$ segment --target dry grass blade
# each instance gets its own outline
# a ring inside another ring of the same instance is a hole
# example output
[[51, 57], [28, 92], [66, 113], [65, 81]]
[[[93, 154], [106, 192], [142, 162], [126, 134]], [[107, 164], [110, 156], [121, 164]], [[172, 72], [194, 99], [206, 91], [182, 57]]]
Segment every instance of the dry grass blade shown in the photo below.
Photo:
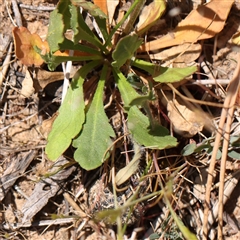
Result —
[[[208, 233], [208, 222], [210, 203], [210, 196], [213, 179], [216, 160], [217, 152], [219, 148], [221, 139], [223, 133], [224, 125], [227, 118], [227, 125], [225, 129], [223, 149], [221, 161], [220, 185], [219, 190], [219, 217], [218, 215], [219, 220], [218, 235], [219, 233], [218, 239], [222, 239], [222, 227], [223, 219], [222, 221], [223, 201], [224, 179], [225, 172], [225, 168], [229, 138], [230, 138], [229, 133], [231, 123], [237, 95], [240, 81], [239, 82], [240, 68], [240, 61], [239, 61], [233, 77], [228, 88], [226, 98], [224, 102], [224, 106], [222, 110], [221, 116], [218, 129], [216, 136], [213, 150], [210, 162], [209, 171], [206, 189], [205, 206], [204, 211], [203, 234], [203, 239], [206, 240]], [[237, 57], [240, 58], [240, 55]]]

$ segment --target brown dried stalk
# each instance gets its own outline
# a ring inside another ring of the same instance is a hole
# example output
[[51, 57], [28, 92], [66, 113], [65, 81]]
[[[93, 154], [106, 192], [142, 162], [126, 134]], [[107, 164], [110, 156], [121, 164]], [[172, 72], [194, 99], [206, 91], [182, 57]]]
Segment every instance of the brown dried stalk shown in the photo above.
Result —
[[223, 133], [224, 125], [227, 118], [227, 121], [224, 136], [223, 150], [222, 154], [221, 163], [220, 179], [219, 194], [219, 206], [218, 217], [219, 221], [218, 226], [218, 239], [222, 239], [223, 214], [223, 201], [224, 181], [226, 162], [227, 155], [228, 151], [228, 146], [230, 135], [230, 127], [232, 122], [234, 107], [235, 109], [234, 103], [235, 104], [238, 91], [240, 84], [240, 54], [239, 56], [238, 64], [232, 79], [230, 82], [227, 92], [226, 99], [225, 99], [220, 119], [218, 130], [216, 136], [210, 163], [208, 174], [208, 178], [206, 188], [206, 192], [204, 213], [203, 232], [203, 240], [207, 240], [208, 230], [208, 221], [210, 205], [210, 196], [214, 175], [214, 171], [216, 160], [217, 152], [219, 148], [221, 139]]

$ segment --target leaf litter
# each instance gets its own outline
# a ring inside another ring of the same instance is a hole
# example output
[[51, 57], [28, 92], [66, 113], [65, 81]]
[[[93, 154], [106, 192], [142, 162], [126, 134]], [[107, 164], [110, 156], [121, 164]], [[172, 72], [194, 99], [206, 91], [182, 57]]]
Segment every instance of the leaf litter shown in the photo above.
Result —
[[[156, 191], [160, 189], [160, 181], [166, 183], [174, 176], [173, 189], [171, 193], [174, 197], [173, 208], [177, 208], [177, 214], [187, 227], [191, 229], [198, 238], [202, 239], [201, 233], [202, 229], [204, 205], [199, 199], [205, 199], [206, 190], [206, 175], [204, 169], [209, 167], [209, 161], [213, 155], [214, 139], [219, 121], [220, 111], [219, 107], [207, 107], [203, 101], [223, 104], [225, 98], [228, 93], [228, 84], [238, 61], [238, 55], [235, 50], [238, 46], [237, 29], [225, 42], [224, 48], [216, 48], [218, 40], [215, 34], [224, 35], [229, 28], [227, 17], [235, 16], [237, 10], [232, 1], [212, 1], [198, 8], [180, 15], [184, 20], [176, 25], [176, 19], [171, 20], [176, 26], [173, 32], [171, 26], [164, 30], [160, 28], [158, 32], [168, 32], [166, 36], [154, 35], [150, 29], [158, 25], [158, 20], [153, 26], [149, 26], [147, 38], [158, 40], [148, 41], [142, 45], [141, 50], [150, 51], [150, 58], [158, 62], [160, 66], [173, 66], [185, 53], [194, 51], [195, 42], [199, 41], [201, 48], [197, 50], [197, 55], [189, 61], [180, 59], [185, 65], [193, 61], [198, 68], [204, 61], [212, 74], [211, 75], [201, 68], [190, 78], [179, 85], [177, 90], [189, 98], [190, 102], [198, 108], [194, 100], [202, 100], [200, 117], [192, 110], [187, 114], [183, 112], [190, 106], [185, 102], [178, 105], [177, 100], [182, 97], [176, 91], [171, 93], [174, 100], [168, 100], [166, 106], [160, 101], [154, 100], [150, 101], [151, 110], [162, 125], [169, 129], [178, 141], [178, 147], [161, 150], [155, 150], [145, 149], [146, 156], [141, 161], [152, 160], [149, 164], [148, 175], [153, 183], [148, 187]], [[54, 114], [60, 105], [58, 88], [61, 93], [61, 83], [58, 76], [46, 85], [42, 85], [42, 91], [35, 87], [35, 92], [30, 92], [28, 97], [23, 99], [21, 93], [22, 89], [31, 87], [32, 81], [28, 84], [23, 82], [24, 77], [23, 62], [11, 62], [11, 67], [5, 76], [1, 90], [1, 122], [0, 129], [2, 138], [0, 154], [1, 166], [1, 195], [3, 199], [1, 213], [3, 236], [12, 239], [17, 239], [22, 235], [29, 239], [39, 239], [43, 236], [47, 239], [53, 238], [70, 239], [73, 234], [71, 230], [76, 231], [78, 235], [88, 235], [86, 228], [90, 226], [96, 236], [114, 238], [109, 227], [100, 224], [101, 232], [96, 229], [100, 227], [89, 218], [77, 219], [79, 207], [88, 214], [86, 196], [87, 183], [94, 180], [93, 173], [82, 170], [78, 167], [73, 168], [69, 165], [61, 164], [58, 170], [51, 172], [51, 164], [43, 153], [46, 142], [44, 130], [40, 130], [44, 121]], [[215, 167], [211, 199], [216, 214], [218, 208], [218, 186], [225, 180], [227, 187], [232, 180], [235, 184], [223, 194], [229, 197], [224, 206], [223, 217], [224, 226], [222, 234], [212, 227], [208, 237], [213, 240], [222, 235], [227, 239], [237, 239], [239, 225], [238, 220], [239, 210], [238, 206], [239, 198], [237, 194], [239, 176], [235, 158], [228, 157], [225, 161], [229, 165], [234, 167], [227, 171], [224, 177], [219, 179], [219, 173], [223, 172], [219, 158], [227, 151], [233, 150], [239, 153], [239, 137], [229, 150], [226, 145], [221, 146]], [[176, 234], [181, 238], [181, 234], [169, 215], [170, 206], [166, 207], [163, 200], [157, 200], [155, 195], [152, 200], [147, 203], [148, 208], [145, 216], [140, 225], [143, 229], [136, 234], [136, 226], [130, 226], [124, 236], [137, 234], [136, 239], [151, 237], [169, 239], [173, 239]], [[115, 156], [125, 161], [133, 159], [131, 140], [122, 135], [122, 128], [128, 127], [131, 132], [134, 126], [124, 125], [126, 121], [123, 110], [117, 116], [113, 106], [120, 108], [120, 102], [111, 102], [110, 95], [104, 97], [109, 99], [107, 110], [113, 120], [120, 122], [111, 124], [121, 126], [116, 133], [120, 137], [124, 137], [128, 144], [118, 140], [120, 147], [116, 148]], [[36, 15], [34, 11], [19, 8], [27, 20], [27, 27], [32, 20], [41, 25], [43, 20], [48, 23], [48, 13], [40, 12]], [[239, 136], [239, 95], [240, 89], [238, 85], [236, 100], [236, 109], [234, 113], [230, 131], [230, 137]], [[190, 137], [176, 131], [176, 126], [182, 117], [184, 119], [182, 125], [192, 122], [200, 121], [200, 127], [194, 134], [188, 129], [184, 129]], [[183, 157], [180, 151], [189, 143], [193, 143], [202, 150]], [[215, 130], [203, 129], [201, 116], [205, 118], [210, 118]], [[142, 81], [135, 80], [143, 89], [145, 82], [149, 83], [150, 79], [146, 73], [140, 73]], [[4, 24], [10, 28], [11, 24], [5, 10], [1, 7]], [[161, 94], [159, 89], [170, 89], [158, 82], [154, 94], [160, 98]], [[25, 226], [17, 212], [21, 214], [25, 213], [24, 219], [32, 221]], [[113, 16], [118, 9], [108, 7], [108, 15]], [[63, 192], [70, 192], [72, 196], [65, 202], [63, 196]], [[105, 163], [100, 171], [110, 174], [107, 170], [110, 166]], [[160, 54], [168, 50], [171, 57], [162, 58]], [[1, 28], [6, 35], [12, 35], [1, 23]], [[25, 62], [25, 64], [39, 66], [43, 63], [33, 61], [33, 63]], [[26, 162], [27, 168], [17, 168], [21, 162]], [[47, 225], [58, 224], [64, 231]], [[218, 222], [215, 215], [212, 220], [208, 219], [212, 224]], [[180, 50], [170, 49], [164, 49], [176, 45]], [[4, 49], [1, 54], [1, 63], [6, 54]], [[29, 159], [25, 153], [29, 152], [35, 156]], [[170, 20], [166, 12], [161, 19]], [[40, 200], [40, 196], [44, 196], [44, 192], [50, 197]], [[58, 189], [50, 195], [55, 183]], [[136, 112], [128, 117], [136, 117], [136, 123], [140, 119], [135, 116]], [[227, 85], [221, 85], [219, 80], [225, 80]], [[17, 231], [15, 235], [12, 230], [15, 223]], [[33, 1], [33, 6], [38, 6], [39, 1]], [[30, 199], [35, 196], [36, 206]], [[208, 144], [202, 147], [204, 140], [208, 140]], [[175, 108], [169, 108], [171, 103], [175, 103]], [[53, 6], [48, 2], [44, 2], [45, 6]], [[32, 215], [27, 216], [25, 211], [30, 211]], [[14, 180], [9, 186], [9, 178]], [[201, 80], [201, 84], [196, 84], [197, 80]], [[94, 82], [88, 88], [94, 88]], [[228, 133], [224, 133], [223, 142]], [[72, 156], [71, 149], [67, 156]], [[69, 168], [73, 171], [68, 176]], [[75, 221], [79, 226], [72, 226]], [[193, 116], [194, 120], [189, 118], [189, 114]], [[183, 48], [186, 41], [189, 45]], [[146, 26], [149, 18], [145, 18]], [[45, 185], [39, 187], [38, 182]], [[41, 225], [35, 225], [39, 220]], [[56, 72], [49, 72], [49, 76]], [[169, 117], [177, 113], [176, 117]], [[202, 42], [198, 40], [209, 39]], [[202, 191], [198, 196], [197, 191]], [[47, 216], [48, 222], [44, 222]], [[59, 175], [61, 171], [66, 172]], [[88, 239], [94, 236], [89, 235]], [[77, 203], [77, 208], [73, 202]], [[207, 82], [203, 80], [212, 80]]]

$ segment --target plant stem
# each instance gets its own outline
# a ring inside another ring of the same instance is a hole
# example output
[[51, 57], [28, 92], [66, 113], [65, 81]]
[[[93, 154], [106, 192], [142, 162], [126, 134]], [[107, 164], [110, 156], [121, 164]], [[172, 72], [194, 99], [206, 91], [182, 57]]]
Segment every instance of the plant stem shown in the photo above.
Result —
[[140, 1], [136, 1], [133, 3], [138, 2], [136, 6], [133, 10], [130, 16], [130, 18], [123, 32], [124, 32], [125, 35], [127, 35], [132, 31], [133, 27], [134, 24], [142, 9], [146, 1], [147, 0], [138, 0]]
[[108, 38], [105, 44], [104, 45], [105, 48], [110, 45], [112, 38], [115, 33], [125, 21], [131, 13], [135, 11], [135, 7], [137, 9], [139, 9], [139, 13], [141, 11], [141, 7], [142, 7], [146, 0], [135, 0], [134, 2], [126, 13], [123, 18], [113, 29], [110, 33]]

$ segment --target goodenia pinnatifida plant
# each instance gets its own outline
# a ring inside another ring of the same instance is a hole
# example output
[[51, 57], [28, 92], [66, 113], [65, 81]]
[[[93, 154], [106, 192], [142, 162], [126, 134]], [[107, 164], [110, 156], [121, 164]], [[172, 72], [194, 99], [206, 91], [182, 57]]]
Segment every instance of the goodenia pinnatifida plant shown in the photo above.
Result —
[[[196, 71], [196, 67], [189, 67], [180, 69], [163, 67], [138, 58], [137, 51], [143, 42], [142, 36], [143, 31], [139, 34], [133, 31], [133, 29], [127, 25], [131, 30], [129, 35], [124, 34], [124, 28], [121, 37], [116, 43], [112, 40], [128, 17], [131, 19], [131, 13], [143, 2], [138, 0], [134, 1], [132, 5], [118, 24], [111, 29], [108, 24], [108, 19], [106, 14], [102, 12], [100, 8], [90, 2], [85, 2], [77, 0], [60, 0], [56, 8], [51, 14], [48, 34], [47, 39], [50, 50], [47, 54], [40, 54], [47, 64], [50, 70], [54, 70], [60, 63], [67, 61], [82, 62], [82, 66], [76, 73], [72, 80], [64, 100], [59, 110], [59, 114], [53, 124], [52, 129], [48, 137], [48, 142], [46, 148], [46, 152], [49, 159], [56, 160], [71, 145], [75, 148], [74, 155], [74, 159], [85, 169], [89, 170], [97, 168], [109, 157], [116, 135], [114, 130], [110, 123], [105, 111], [103, 100], [106, 89], [105, 87], [112, 78], [115, 83], [116, 90], [120, 93], [123, 103], [124, 110], [128, 117], [128, 121], [127, 125], [132, 138], [139, 144], [151, 149], [163, 149], [173, 147], [177, 145], [177, 140], [169, 134], [168, 130], [155, 121], [151, 115], [148, 102], [152, 100], [152, 89], [147, 95], [137, 92], [134, 87], [128, 80], [127, 75], [131, 72], [125, 70], [135, 68], [152, 76], [155, 82], [177, 82]], [[86, 76], [93, 71], [95, 70], [99, 72], [99, 77], [97, 83], [96, 90], [92, 92], [92, 100], [87, 103], [84, 100], [84, 84], [86, 80]], [[101, 34], [102, 40], [86, 23], [83, 16], [85, 14], [90, 15], [95, 21]], [[73, 49], [74, 53], [73, 56], [66, 55], [62, 56], [53, 54], [58, 51], [68, 51]], [[66, 36], [66, 32], [70, 30], [72, 34], [70, 38]], [[166, 4], [162, 0], [163, 8], [163, 12]], [[149, 28], [145, 27], [145, 31]], [[40, 49], [36, 50], [40, 53]], [[145, 115], [141, 109], [145, 111]]]

